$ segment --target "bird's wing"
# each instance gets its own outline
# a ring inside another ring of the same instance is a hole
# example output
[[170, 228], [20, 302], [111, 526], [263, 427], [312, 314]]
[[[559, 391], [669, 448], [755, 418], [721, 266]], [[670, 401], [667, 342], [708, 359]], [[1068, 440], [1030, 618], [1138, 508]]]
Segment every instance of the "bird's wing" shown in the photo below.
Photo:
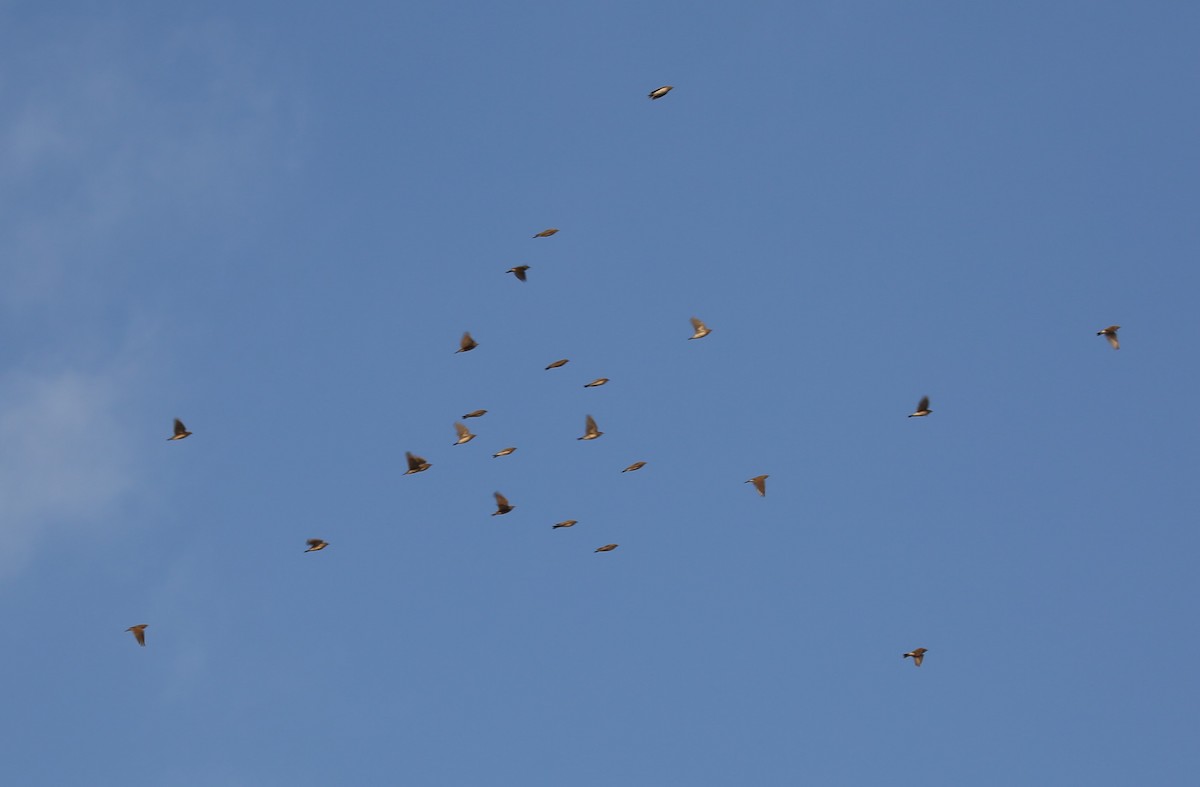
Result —
[[1120, 346], [1118, 338], [1115, 331], [1110, 330], [1105, 332], [1104, 335], [1109, 344], [1115, 349], [1119, 349]]
[[690, 318], [690, 321], [696, 331], [700, 331], [705, 330], [705, 326], [703, 322], [694, 316]]
[[496, 500], [499, 507], [505, 507], [509, 505], [507, 498], [499, 492], [495, 492], [494, 495]]
[[185, 426], [180, 419], [176, 418], [174, 421], [174, 434], [178, 435], [183, 433], [187, 431]]
[[465, 425], [460, 422], [455, 422], [454, 426], [457, 433], [460, 438], [470, 434], [469, 429]]
[[598, 431], [597, 425], [594, 419], [591, 415], [586, 415], [586, 428], [585, 433], [594, 433]]
[[926, 396], [921, 399], [918, 405], [917, 410], [918, 412], [928, 410], [930, 402], [929, 396]]

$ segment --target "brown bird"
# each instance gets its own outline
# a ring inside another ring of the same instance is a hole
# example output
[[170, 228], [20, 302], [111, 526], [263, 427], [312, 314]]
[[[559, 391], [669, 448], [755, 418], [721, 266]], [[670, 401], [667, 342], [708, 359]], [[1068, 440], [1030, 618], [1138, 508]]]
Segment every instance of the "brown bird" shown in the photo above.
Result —
[[553, 235], [559, 231], [557, 228], [549, 228], [533, 236], [535, 238], [548, 237]]
[[319, 551], [325, 548], [330, 544], [320, 539], [313, 538], [306, 541], [309, 546], [310, 547], [304, 551], [309, 552]]
[[188, 431], [180, 419], [176, 418], [174, 421], [174, 435], [166, 439], [169, 441], [184, 439], [192, 434], [192, 432]]
[[126, 629], [126, 631], [132, 632], [139, 645], [145, 648], [145, 630], [149, 624], [139, 624]]
[[908, 417], [921, 417], [928, 416], [932, 411], [929, 407], [930, 401], [928, 396], [924, 396], [920, 401], [915, 412], [909, 415]]
[[608, 544], [598, 548], [594, 551], [598, 553], [601, 552], [609, 552], [614, 550], [620, 545], [616, 544]]
[[510, 455], [517, 450], [516, 447], [508, 447], [503, 449], [502, 449], [493, 455], [493, 458]]
[[699, 319], [693, 316], [689, 319], [694, 328], [694, 334], [688, 339], [700, 339], [710, 334], [711, 330]]
[[527, 281], [526, 271], [532, 266], [526, 265], [520, 265], [506, 271], [506, 273], [513, 273], [518, 280], [523, 282]]
[[923, 660], [924, 655], [927, 651], [927, 648], [919, 647], [912, 651], [903, 654], [904, 659], [909, 657], [913, 658], [914, 664], [916, 667], [920, 667]]
[[455, 422], [454, 426], [459, 438], [457, 439], [454, 445], [458, 445], [466, 443], [473, 439], [476, 435], [469, 432], [468, 428], [460, 422]]
[[584, 385], [585, 388], [602, 386], [608, 382], [609, 378], [600, 377], [602, 378], [597, 378], [590, 382]]
[[674, 86], [666, 85], [658, 88], [650, 92], [647, 96], [652, 100], [656, 100], [664, 96], [672, 90]]
[[465, 419], [469, 418], [480, 417], [484, 415], [488, 412], [486, 409], [482, 409], [473, 411], [462, 416]]
[[494, 495], [497, 505], [497, 511], [493, 512], [493, 516], [506, 514], [513, 510], [515, 506], [510, 505], [506, 497], [499, 492], [495, 492]]
[[635, 471], [640, 469], [646, 465], [646, 461], [638, 461], [626, 467], [622, 472], [628, 472]]
[[571, 527], [576, 524], [578, 520], [570, 519], [558, 523], [554, 525], [552, 529], [563, 528]]
[[605, 433], [599, 431], [595, 421], [591, 415], [587, 415], [586, 418], [585, 431], [585, 435], [576, 439], [581, 440], [590, 440], [595, 439]]
[[1118, 325], [1112, 325], [1098, 332], [1097, 335], [1103, 335], [1115, 351], [1120, 348], [1117, 332], [1121, 328]]
[[560, 359], [549, 364], [545, 369], [548, 370], [561, 367], [568, 363], [570, 359]]
[[760, 495], [761, 496], [765, 497], [765, 480], [770, 476], [766, 474], [756, 476], [746, 481], [745, 483], [752, 483]]
[[430, 468], [431, 464], [424, 459], [410, 452], [406, 452], [407, 463], [409, 469], [403, 474], [407, 475], [422, 472]]
[[474, 349], [479, 345], [471, 336], [469, 332], [465, 332], [460, 342], [460, 349], [455, 352], [466, 352]]

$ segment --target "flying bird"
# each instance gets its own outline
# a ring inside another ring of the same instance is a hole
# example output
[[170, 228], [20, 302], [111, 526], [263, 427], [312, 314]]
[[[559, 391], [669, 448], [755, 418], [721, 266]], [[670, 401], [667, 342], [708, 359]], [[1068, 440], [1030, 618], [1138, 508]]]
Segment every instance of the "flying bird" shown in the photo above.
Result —
[[914, 664], [916, 667], [920, 667], [922, 663], [924, 655], [927, 651], [927, 649], [923, 647], [919, 647], [912, 651], [903, 654], [903, 658], [913, 658]]
[[638, 461], [626, 467], [626, 468], [620, 472], [630, 472], [635, 471], [640, 469], [646, 465], [646, 461]]
[[551, 363], [545, 367], [545, 370], [548, 370], [561, 367], [568, 363], [570, 359], [561, 359]]
[[406, 456], [409, 469], [403, 474], [407, 475], [422, 472], [430, 468], [431, 464], [424, 459], [410, 452], [406, 452]]
[[1121, 328], [1117, 325], [1112, 325], [1096, 333], [1098, 336], [1103, 335], [1115, 351], [1120, 348], [1117, 331]]
[[532, 237], [537, 238], [544, 237], [548, 237], [553, 235], [559, 231], [557, 228], [550, 228], [538, 233]]
[[761, 496], [765, 497], [765, 480], [770, 476], [766, 474], [756, 476], [746, 481], [745, 483], [752, 483], [760, 495]]
[[476, 435], [469, 432], [468, 428], [460, 422], [455, 422], [454, 427], [459, 437], [453, 445], [458, 445], [466, 443], [473, 439]]
[[694, 334], [688, 339], [699, 339], [709, 335], [711, 331], [702, 321], [695, 317], [691, 317], [690, 320], [694, 328]]
[[521, 266], [516, 266], [506, 271], [506, 273], [513, 273], [518, 280], [523, 282], [527, 281], [526, 271], [531, 267], [528, 265], [519, 265]]
[[473, 411], [462, 416], [465, 419], [469, 418], [480, 417], [484, 415], [488, 412], [486, 409], [482, 409]]
[[455, 352], [466, 352], [474, 349], [479, 345], [471, 336], [469, 332], [465, 332], [460, 342], [460, 349]]
[[139, 645], [145, 648], [145, 630], [149, 624], [139, 624], [126, 629], [126, 631], [132, 632]]
[[596, 387], [602, 386], [608, 382], [609, 378], [600, 377], [602, 378], [597, 378], [590, 382], [584, 385], [585, 388]]
[[929, 407], [930, 401], [928, 396], [924, 396], [919, 402], [916, 411], [907, 417], [921, 417], [928, 416], [932, 411]]
[[605, 433], [598, 431], [596, 422], [591, 415], [586, 415], [585, 435], [576, 439], [581, 440], [590, 440], [595, 439]]
[[609, 552], [614, 550], [620, 545], [616, 544], [608, 544], [598, 548], [594, 551], [598, 553], [601, 552]]
[[554, 524], [552, 529], [563, 528], [570, 527], [577, 524], [577, 520], [571, 519]]
[[191, 435], [193, 432], [188, 431], [180, 419], [176, 418], [174, 421], [174, 435], [166, 439], [170, 441], [183, 439]]
[[306, 541], [309, 546], [310, 547], [304, 551], [309, 552], [319, 551], [327, 547], [330, 544], [320, 539], [313, 538]]
[[515, 506], [510, 505], [506, 497], [499, 492], [495, 492], [494, 495], [497, 505], [497, 511], [492, 513], [493, 516], [506, 514], [513, 510]]
[[650, 92], [647, 96], [652, 100], [656, 100], [664, 96], [672, 90], [674, 86], [666, 85], [658, 88]]
[[493, 458], [510, 455], [517, 450], [516, 447], [508, 447], [503, 449], [502, 449], [493, 455]]

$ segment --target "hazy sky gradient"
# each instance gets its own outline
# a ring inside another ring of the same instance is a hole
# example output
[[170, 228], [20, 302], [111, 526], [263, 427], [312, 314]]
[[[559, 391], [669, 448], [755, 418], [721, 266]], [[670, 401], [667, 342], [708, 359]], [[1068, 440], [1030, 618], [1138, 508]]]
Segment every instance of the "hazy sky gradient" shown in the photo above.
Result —
[[[1192, 784], [1197, 772], [1197, 536], [1200, 147], [1200, 8], [1180, 3], [696, 3], [206, 4], [202, 7], [0, 4], [0, 316], [7, 341], [0, 343], [0, 638], [10, 681], [0, 725], [8, 777], [20, 785], [835, 785]], [[472, 443], [454, 447], [454, 420], [479, 407]], [[404, 477], [406, 449], [430, 460], [429, 472]], [[933, 416], [906, 419], [922, 395], [932, 396]], [[1094, 333], [1121, 324], [1120, 352]], [[580, 443], [588, 413], [606, 434]], [[167, 443], [176, 416], [196, 434]], [[517, 509], [492, 518], [496, 489]], [[714, 333], [688, 342], [694, 314]], [[147, 622], [145, 650], [123, 630]], [[765, 499], [743, 481], [768, 472]], [[929, 648], [920, 670], [900, 654]], [[455, 354], [465, 329], [481, 346]], [[529, 264], [526, 284], [504, 271]], [[304, 555], [311, 536], [332, 545]]]

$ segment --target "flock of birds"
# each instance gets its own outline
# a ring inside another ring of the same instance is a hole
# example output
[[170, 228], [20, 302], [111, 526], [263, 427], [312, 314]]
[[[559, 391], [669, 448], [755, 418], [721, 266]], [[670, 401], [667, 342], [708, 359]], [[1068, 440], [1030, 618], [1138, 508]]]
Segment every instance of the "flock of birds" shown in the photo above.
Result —
[[[427, 460], [410, 452], [406, 452], [407, 469], [403, 475], [410, 475], [426, 471], [433, 466]], [[597, 439], [603, 435], [591, 414], [586, 416], [584, 434], [576, 439], [584, 441]], [[516, 509], [500, 491], [494, 493], [496, 509], [491, 516], [505, 515]], [[1097, 332], [1097, 336], [1103, 336], [1115, 351], [1120, 349], [1118, 334], [1120, 326], [1112, 325]], [[461, 420], [454, 423], [457, 438], [453, 445], [463, 445], [476, 437]], [[703, 339], [713, 332], [701, 320], [693, 316], [690, 320], [694, 331], [689, 340]], [[177, 417], [169, 441], [178, 441], [193, 435]], [[480, 345], [467, 331], [462, 335], [457, 353], [470, 352]], [[929, 396], [920, 399], [915, 410], [908, 417], [926, 417], [932, 413]], [[743, 482], [752, 484], [759, 495], [765, 498], [767, 474], [760, 474]], [[920, 667], [928, 648], [920, 647], [902, 654], [902, 658], [912, 658], [915, 666]], [[506, 270], [521, 282], [527, 282], [530, 265], [518, 265]], [[140, 646], [145, 647], [145, 630], [149, 624], [140, 624], [128, 628]], [[309, 538], [305, 552], [318, 552], [328, 547], [330, 543], [318, 538]], [[674, 88], [666, 84], [650, 92], [647, 96], [652, 100], [662, 99]], [[595, 548], [594, 553], [605, 553], [615, 551], [619, 545], [614, 542]], [[584, 384], [585, 388], [599, 387], [609, 382], [609, 378], [601, 377]], [[558, 228], [546, 228], [532, 238], [548, 238], [559, 232]], [[483, 416], [489, 411], [480, 409], [462, 415], [462, 421]], [[646, 465], [646, 461], [636, 461], [620, 472], [636, 472]], [[544, 370], [552, 370], [566, 365], [570, 360], [563, 358], [548, 364]], [[491, 456], [497, 458], [512, 454], [518, 448], [510, 446], [498, 451]], [[573, 527], [578, 520], [570, 519], [552, 525], [553, 529]]]

